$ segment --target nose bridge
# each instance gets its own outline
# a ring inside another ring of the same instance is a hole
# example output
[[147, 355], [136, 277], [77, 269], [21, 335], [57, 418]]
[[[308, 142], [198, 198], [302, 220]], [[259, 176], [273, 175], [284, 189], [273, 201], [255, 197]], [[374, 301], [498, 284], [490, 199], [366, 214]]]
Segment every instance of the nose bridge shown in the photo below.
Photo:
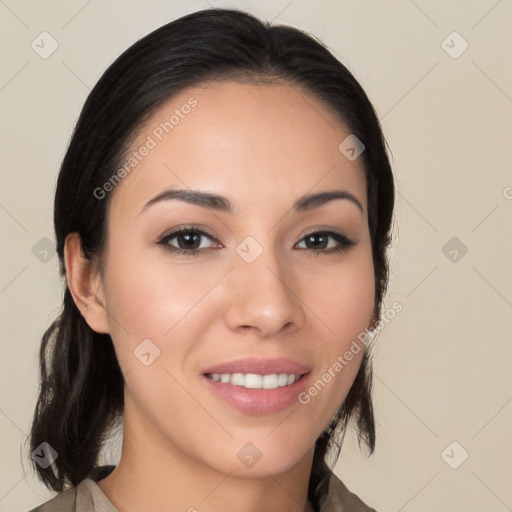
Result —
[[232, 330], [253, 328], [263, 336], [268, 336], [277, 333], [286, 326], [293, 325], [297, 326], [302, 323], [303, 315], [300, 302], [293, 292], [293, 272], [289, 269], [283, 268], [283, 262], [279, 260], [276, 250], [270, 246], [264, 247], [249, 237], [237, 247], [233, 270], [229, 275], [228, 305], [226, 315], [226, 321]]

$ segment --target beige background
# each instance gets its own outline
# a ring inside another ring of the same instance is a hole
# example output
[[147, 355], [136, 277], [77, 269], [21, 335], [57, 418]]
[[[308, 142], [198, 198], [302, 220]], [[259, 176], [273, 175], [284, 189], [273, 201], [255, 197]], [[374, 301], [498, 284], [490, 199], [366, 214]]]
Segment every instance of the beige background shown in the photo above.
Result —
[[[0, 0], [1, 46], [0, 91], [1, 121], [0, 256], [1, 357], [0, 438], [0, 511], [24, 511], [51, 496], [29, 470], [26, 439], [37, 390], [37, 354], [40, 336], [59, 308], [62, 291], [55, 255], [45, 263], [31, 251], [45, 236], [53, 241], [52, 197], [59, 164], [84, 99], [105, 68], [133, 41], [178, 16], [209, 6], [239, 6], [270, 20], [296, 26], [319, 36], [357, 76], [375, 105], [392, 151], [398, 189], [391, 281], [386, 307], [398, 300], [404, 308], [379, 334], [375, 356], [375, 403], [378, 422], [377, 451], [371, 460], [360, 454], [350, 436], [335, 470], [353, 491], [381, 512], [462, 512], [503, 511], [512, 509], [512, 382], [510, 369], [512, 358], [512, 237], [512, 5], [511, 1], [332, 1], [280, 0], [252, 2], [182, 1], [28, 1]], [[60, 46], [48, 59], [42, 59], [30, 46], [42, 31], [48, 31]], [[441, 250], [452, 237], [458, 237], [454, 246]], [[461, 257], [462, 243], [468, 251]]]

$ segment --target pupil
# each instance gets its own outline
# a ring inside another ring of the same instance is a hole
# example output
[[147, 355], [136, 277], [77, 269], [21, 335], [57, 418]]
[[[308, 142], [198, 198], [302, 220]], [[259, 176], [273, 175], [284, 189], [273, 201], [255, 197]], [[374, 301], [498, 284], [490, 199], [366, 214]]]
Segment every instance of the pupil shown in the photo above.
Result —
[[327, 238], [325, 235], [317, 234], [313, 234], [308, 237], [307, 241], [313, 244], [313, 248], [318, 248], [319, 245], [324, 246], [327, 242]]
[[[198, 244], [198, 243], [200, 236], [198, 233], [192, 232], [186, 232], [181, 235], [181, 240], [185, 242], [184, 244], [179, 243], [180, 247], [180, 248], [193, 249], [197, 248], [200, 244]], [[182, 247], [183, 244], [186, 247]]]

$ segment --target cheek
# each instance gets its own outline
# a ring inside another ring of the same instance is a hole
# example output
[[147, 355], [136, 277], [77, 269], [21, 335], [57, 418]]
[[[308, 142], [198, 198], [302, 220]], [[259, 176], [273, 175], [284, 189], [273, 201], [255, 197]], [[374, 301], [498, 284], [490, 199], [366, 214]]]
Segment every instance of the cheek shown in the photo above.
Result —
[[332, 267], [315, 276], [316, 287], [309, 285], [304, 288], [305, 301], [318, 318], [318, 333], [323, 332], [322, 357], [310, 386], [298, 400], [307, 407], [316, 408], [316, 413], [327, 424], [344, 400], [351, 387], [359, 369], [365, 348], [360, 336], [369, 326], [374, 308], [375, 293], [374, 270], [369, 243], [364, 249], [355, 252], [333, 271]]
[[201, 264], [175, 263], [170, 256], [167, 258], [164, 250], [155, 249], [150, 251], [131, 252], [127, 250], [118, 250], [116, 254], [123, 254], [124, 258], [116, 258], [109, 261], [107, 277], [107, 289], [112, 291], [107, 298], [107, 306], [113, 317], [125, 328], [120, 331], [119, 326], [112, 326], [122, 336], [129, 332], [134, 339], [154, 338], [166, 340], [172, 335], [172, 331], [177, 324], [187, 323], [189, 315], [221, 277], [224, 270], [208, 262]]
[[[218, 317], [217, 305], [211, 300], [211, 291], [226, 272], [222, 265], [205, 262], [201, 264], [174, 263], [163, 251], [147, 251], [133, 254], [128, 249], [118, 250], [115, 254], [123, 254], [124, 258], [110, 258], [106, 274], [107, 296], [107, 307], [111, 318], [110, 325], [112, 338], [120, 366], [126, 377], [126, 384], [134, 394], [156, 398], [161, 391], [166, 390], [165, 396], [180, 397], [180, 389], [170, 377], [168, 371], [181, 381], [189, 355], [194, 352], [208, 328]], [[140, 356], [150, 352], [149, 360], [155, 360], [147, 368]], [[145, 379], [149, 373], [151, 378]]]
[[374, 269], [370, 249], [354, 252], [344, 264], [326, 269], [321, 273], [316, 274], [314, 280], [315, 286], [311, 286], [311, 281], [305, 282], [303, 295], [305, 304], [314, 311], [323, 325], [326, 335], [327, 347], [332, 357], [334, 351], [342, 351], [362, 332], [368, 327], [374, 308], [375, 292]]

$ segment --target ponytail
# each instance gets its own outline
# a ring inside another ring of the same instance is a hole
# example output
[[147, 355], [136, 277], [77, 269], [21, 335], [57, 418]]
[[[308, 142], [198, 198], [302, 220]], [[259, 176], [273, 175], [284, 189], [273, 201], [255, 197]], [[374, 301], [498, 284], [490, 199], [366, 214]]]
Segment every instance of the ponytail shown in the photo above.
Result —
[[70, 292], [66, 288], [62, 313], [44, 333], [40, 350], [40, 387], [30, 434], [30, 452], [34, 452], [45, 441], [56, 453], [53, 463], [45, 468], [37, 462], [37, 457], [32, 457], [31, 462], [42, 482], [50, 489], [60, 492], [67, 485], [75, 486], [88, 476], [97, 463], [100, 452], [113, 424], [122, 412], [124, 397], [123, 393], [124, 381], [110, 336], [94, 332], [85, 321], [75, 304]]

